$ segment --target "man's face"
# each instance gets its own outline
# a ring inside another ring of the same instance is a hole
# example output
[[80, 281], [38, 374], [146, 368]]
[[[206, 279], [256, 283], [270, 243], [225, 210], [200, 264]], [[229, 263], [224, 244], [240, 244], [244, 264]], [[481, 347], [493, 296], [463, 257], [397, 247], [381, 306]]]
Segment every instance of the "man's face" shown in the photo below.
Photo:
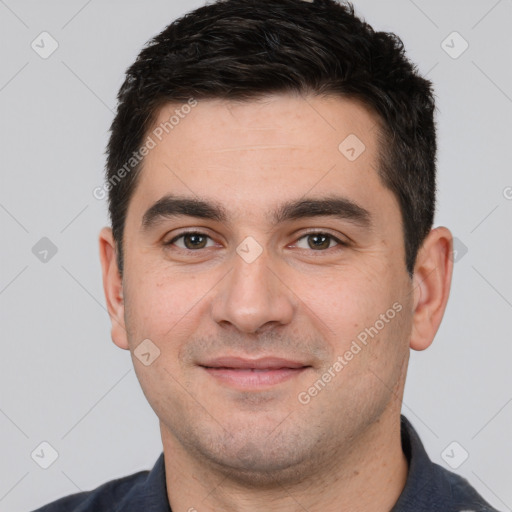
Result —
[[[378, 176], [377, 119], [358, 103], [344, 99], [278, 95], [250, 102], [201, 101], [161, 139], [145, 158], [143, 171], [129, 206], [125, 228], [123, 285], [126, 335], [119, 330], [114, 342], [131, 350], [135, 368], [145, 395], [160, 419], [164, 442], [218, 468], [235, 469], [239, 475], [297, 471], [349, 453], [368, 427], [396, 408], [396, 396], [402, 393], [413, 309], [412, 284], [406, 270], [400, 209], [393, 193], [384, 186]], [[146, 214], [164, 196], [208, 203], [220, 208], [225, 217], [212, 218], [206, 210], [164, 215], [165, 206]], [[283, 204], [340, 199], [329, 215], [314, 215], [315, 208], [283, 209]], [[161, 353], [149, 366], [143, 365], [133, 352], [143, 340], [151, 340]], [[155, 127], [168, 120], [181, 105], [170, 105], [160, 111]]]

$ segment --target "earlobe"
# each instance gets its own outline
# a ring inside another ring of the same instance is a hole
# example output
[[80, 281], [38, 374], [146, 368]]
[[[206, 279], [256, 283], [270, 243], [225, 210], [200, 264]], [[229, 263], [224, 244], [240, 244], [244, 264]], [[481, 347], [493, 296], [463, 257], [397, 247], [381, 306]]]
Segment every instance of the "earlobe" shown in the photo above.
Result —
[[103, 286], [107, 308], [112, 324], [111, 331], [112, 341], [119, 347], [128, 350], [129, 348], [125, 325], [124, 312], [125, 314], [124, 303], [123, 286], [122, 279], [118, 270], [116, 254], [116, 247], [111, 228], [106, 227], [101, 230], [99, 237], [99, 249], [102, 272]]
[[453, 238], [449, 230], [444, 227], [439, 227], [432, 230], [426, 238], [417, 256], [413, 280], [414, 306], [413, 326], [410, 343], [410, 347], [415, 350], [424, 350], [430, 346], [439, 327], [445, 311], [449, 295], [453, 267], [452, 248]]

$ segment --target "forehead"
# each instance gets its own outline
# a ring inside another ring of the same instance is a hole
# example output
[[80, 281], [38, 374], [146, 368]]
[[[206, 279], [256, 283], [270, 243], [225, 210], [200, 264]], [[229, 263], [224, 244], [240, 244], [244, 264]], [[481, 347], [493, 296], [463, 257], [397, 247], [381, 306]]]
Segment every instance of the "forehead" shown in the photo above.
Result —
[[190, 107], [190, 102], [166, 104], [159, 109], [149, 134], [155, 136], [158, 142], [164, 141], [169, 147], [173, 147], [173, 139], [178, 144], [185, 142], [198, 151], [233, 152], [244, 148], [265, 149], [278, 149], [283, 146], [293, 147], [295, 143], [302, 147], [306, 144], [312, 147], [322, 144], [324, 150], [328, 147], [337, 151], [339, 143], [349, 135], [355, 135], [372, 151], [379, 124], [378, 117], [367, 107], [359, 101], [338, 96], [302, 96], [287, 94], [275, 94], [244, 101], [232, 101], [220, 99], [194, 100], [196, 106]]
[[247, 213], [250, 208], [255, 216], [259, 208], [267, 217], [269, 205], [278, 206], [286, 196], [295, 199], [309, 195], [318, 197], [338, 193], [359, 203], [383, 208], [381, 201], [393, 201], [390, 191], [384, 187], [377, 173], [379, 158], [378, 138], [379, 130], [378, 118], [361, 103], [340, 97], [272, 95], [252, 101], [198, 100], [194, 107], [192, 102], [167, 104], [159, 110], [155, 123], [147, 133], [154, 146], [144, 160], [137, 192], [137, 201], [147, 207], [169, 193], [214, 199], [232, 212]]

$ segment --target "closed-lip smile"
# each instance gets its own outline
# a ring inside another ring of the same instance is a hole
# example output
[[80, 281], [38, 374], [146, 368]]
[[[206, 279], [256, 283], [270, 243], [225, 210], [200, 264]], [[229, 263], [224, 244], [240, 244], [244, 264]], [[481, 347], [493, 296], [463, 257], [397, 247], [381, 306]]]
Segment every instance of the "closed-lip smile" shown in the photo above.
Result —
[[210, 375], [220, 382], [229, 386], [247, 390], [252, 389], [267, 388], [285, 381], [297, 376], [307, 369], [312, 367], [309, 364], [294, 360], [277, 357], [264, 357], [253, 359], [229, 356], [225, 356], [208, 360], [200, 364]]

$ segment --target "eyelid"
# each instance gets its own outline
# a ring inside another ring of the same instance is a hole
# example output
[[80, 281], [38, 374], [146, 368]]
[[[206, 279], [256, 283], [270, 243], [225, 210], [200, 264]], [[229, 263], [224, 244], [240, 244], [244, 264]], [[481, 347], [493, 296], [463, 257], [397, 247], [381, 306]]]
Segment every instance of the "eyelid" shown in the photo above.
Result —
[[345, 245], [349, 245], [350, 241], [348, 237], [344, 235], [333, 234], [329, 229], [313, 228], [309, 228], [300, 235], [296, 240], [298, 240], [308, 235], [316, 234], [320, 234], [327, 235], [339, 243]]

